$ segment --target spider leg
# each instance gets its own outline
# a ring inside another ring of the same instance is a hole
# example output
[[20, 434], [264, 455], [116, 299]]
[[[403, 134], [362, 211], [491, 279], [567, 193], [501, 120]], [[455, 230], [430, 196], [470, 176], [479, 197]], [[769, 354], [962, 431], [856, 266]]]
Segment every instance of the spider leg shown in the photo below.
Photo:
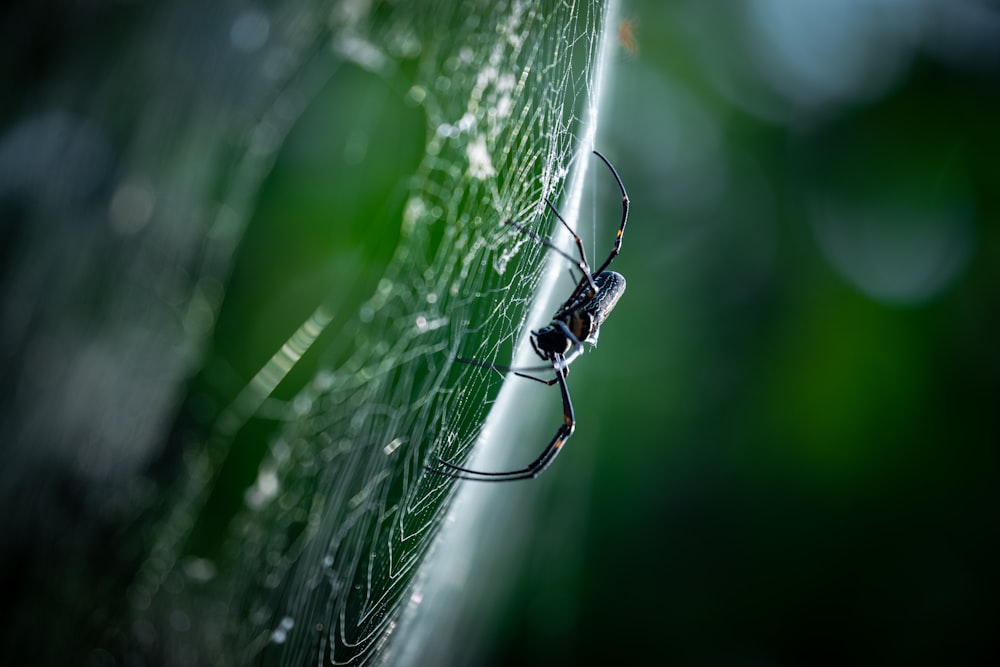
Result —
[[[592, 279], [589, 266], [586, 261], [585, 256], [578, 260], [556, 246], [551, 242], [523, 225], [513, 220], [508, 220], [504, 223], [512, 226], [558, 254], [574, 264], [584, 276], [580, 282], [587, 281], [593, 290], [596, 292], [597, 288]], [[582, 243], [577, 235], [570, 230], [571, 234], [575, 237], [578, 245], [582, 250]], [[569, 229], [568, 225], [557, 212], [558, 219]], [[546, 197], [546, 203], [551, 207], [553, 206]], [[580, 289], [579, 284], [574, 294]]]
[[568, 369], [571, 363], [584, 352], [583, 343], [576, 337], [565, 323], [560, 320], [554, 320], [553, 325], [557, 326], [563, 334], [571, 343], [569, 353], [558, 355], [558, 359], [553, 359], [553, 366], [557, 372], [562, 369], [568, 373]]
[[550, 241], [546, 239], [532, 230], [509, 218], [505, 223], [511, 226], [570, 261], [583, 272], [587, 273], [589, 267], [584, 261], [575, 259], [570, 255], [556, 246]]
[[626, 226], [629, 207], [629, 199], [621, 179], [616, 170], [609, 160], [602, 154], [594, 149], [593, 153], [599, 157], [608, 167], [611, 171], [619, 187], [622, 198], [622, 215], [620, 224], [611, 253], [603, 263], [592, 275], [596, 275], [604, 271], [618, 254], [622, 243], [623, 234]]
[[[593, 279], [597, 272], [588, 273], [581, 269], [582, 275], [573, 291], [563, 304], [559, 307], [557, 318], [574, 309], [582, 302], [595, 296], [599, 289]], [[548, 198], [544, 200], [556, 217], [573, 237], [581, 258], [581, 263], [586, 266], [589, 272], [589, 263], [586, 258], [584, 247], [580, 238], [560, 214]], [[589, 291], [584, 290], [589, 286]]]
[[[540, 366], [516, 368], [504, 365], [499, 365], [480, 361], [475, 359], [459, 357], [455, 357], [454, 360], [467, 364], [498, 371], [504, 373], [512, 373], [520, 377], [536, 381], [549, 386], [556, 384], [558, 380], [555, 378], [551, 380], [546, 380], [530, 374], [532, 372], [551, 370], [553, 366]], [[565, 369], [567, 376], [569, 371], [568, 365], [561, 360], [558, 366]]]
[[504, 472], [482, 472], [454, 465], [439, 458], [439, 463], [447, 469], [434, 468], [425, 466], [427, 470], [436, 474], [457, 479], [496, 482], [522, 480], [536, 477], [550, 465], [575, 430], [575, 416], [566, 380], [567, 368], [557, 368], [553, 359], [553, 367], [556, 371], [556, 381], [559, 385], [563, 404], [563, 423], [539, 456], [526, 467], [516, 470]]
[[576, 288], [568, 301], [572, 300], [577, 297], [578, 293], [582, 291], [584, 280], [590, 285], [591, 295], [596, 293], [598, 288], [594, 282], [590, 270], [589, 262], [587, 260], [581, 238], [576, 233], [564, 219], [548, 197], [547, 196], [544, 200], [555, 216], [564, 227], [572, 236], [577, 247], [580, 257], [580, 262], [576, 265], [581, 271], [583, 275]]
[[[546, 380], [523, 372], [513, 371], [514, 374], [520, 377], [538, 382], [547, 386], [552, 386], [558, 382], [558, 378], [554, 378], [551, 380]], [[567, 375], [569, 370], [567, 367], [565, 370]]]
[[[549, 325], [559, 328], [564, 337], [570, 342], [568, 353], [558, 354], [546, 357], [536, 344], [533, 336], [530, 340], [537, 353], [551, 363], [556, 372], [563, 371], [568, 375], [570, 365], [585, 351], [584, 344], [573, 333], [565, 323], [560, 320], [555, 320]], [[456, 357], [456, 360], [482, 367], [490, 368], [503, 372], [512, 372], [516, 375], [541, 382], [549, 386], [555, 384], [556, 380], [549, 381], [543, 380], [526, 373], [548, 370], [549, 366], [523, 367], [519, 368], [486, 363], [464, 358]]]
[[552, 366], [536, 366], [522, 367], [518, 368], [509, 366], [490, 363], [471, 358], [459, 357], [453, 357], [455, 361], [479, 367], [498, 371], [502, 373], [511, 373], [520, 374], [528, 372], [539, 372], [551, 370]]
[[579, 252], [581, 262], [584, 266], [589, 267], [589, 264], [586, 258], [585, 251], [581, 239], [565, 220], [548, 197], [544, 197], [544, 201], [559, 221], [572, 236]]
[[536, 342], [537, 333], [536, 331], [532, 331], [529, 337], [529, 341], [533, 349], [537, 356], [544, 360], [548, 360], [547, 356], [541, 351]]
[[558, 327], [563, 335], [570, 341], [569, 354], [559, 354], [552, 357], [546, 356], [538, 347], [533, 336], [529, 339], [535, 353], [552, 364], [543, 366], [514, 367], [481, 361], [473, 358], [459, 357], [452, 357], [455, 361], [479, 367], [498, 371], [502, 373], [510, 373], [540, 382], [549, 386], [555, 384], [557, 380], [543, 380], [528, 374], [553, 369], [558, 372], [563, 369], [568, 374], [570, 364], [583, 353], [584, 349], [583, 343], [576, 337], [564, 322], [555, 319], [551, 325]]

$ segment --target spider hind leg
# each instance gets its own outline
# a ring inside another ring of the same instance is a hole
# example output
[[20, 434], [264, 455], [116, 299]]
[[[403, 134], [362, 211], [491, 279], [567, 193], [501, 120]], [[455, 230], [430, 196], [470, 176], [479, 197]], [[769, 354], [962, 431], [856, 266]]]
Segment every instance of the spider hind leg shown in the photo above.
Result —
[[[445, 468], [424, 466], [429, 472], [456, 479], [479, 481], [513, 481], [537, 477], [550, 465], [575, 430], [575, 415], [569, 393], [568, 386], [565, 379], [568, 369], [559, 369], [553, 366], [556, 371], [555, 383], [559, 384], [563, 405], [563, 423], [538, 457], [527, 466], [516, 470], [501, 472], [492, 472], [478, 471], [453, 464], [438, 458], [439, 465]], [[539, 378], [538, 381], [549, 384]]]

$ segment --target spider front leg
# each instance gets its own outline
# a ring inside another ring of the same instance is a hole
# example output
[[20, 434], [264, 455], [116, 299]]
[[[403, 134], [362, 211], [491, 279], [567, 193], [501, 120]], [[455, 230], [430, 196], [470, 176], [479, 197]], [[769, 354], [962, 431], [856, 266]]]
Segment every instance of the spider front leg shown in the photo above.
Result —
[[546, 204], [552, 211], [558, 220], [572, 236], [577, 247], [580, 257], [576, 259], [566, 252], [556, 246], [549, 240], [544, 238], [532, 230], [519, 223], [508, 219], [505, 224], [509, 224], [546, 247], [573, 263], [575, 267], [581, 271], [582, 276], [578, 285], [574, 292], [574, 296], [581, 291], [584, 283], [589, 284], [591, 295], [597, 291], [597, 287], [593, 280], [592, 273], [580, 238], [564, 219], [547, 196], [544, 200]]
[[599, 157], [606, 165], [612, 173], [621, 193], [622, 213], [620, 223], [612, 249], [609, 255], [597, 270], [593, 272], [593, 276], [603, 272], [619, 254], [628, 217], [629, 207], [630, 201], [623, 183], [617, 171], [608, 159], [598, 151], [594, 150], [593, 153]]
[[538, 457], [527, 466], [517, 470], [502, 472], [482, 472], [454, 465], [438, 458], [439, 463], [448, 470], [424, 466], [429, 472], [457, 479], [494, 482], [523, 480], [537, 477], [549, 466], [575, 431], [575, 416], [566, 380], [567, 367], [558, 367], [553, 359], [553, 368], [556, 372], [556, 378], [554, 382], [559, 384], [562, 399], [564, 423], [558, 428], [555, 435]]
[[[535, 353], [543, 360], [552, 363], [554, 369], [565, 369], [566, 375], [568, 375], [570, 365], [584, 350], [581, 342], [562, 320], [554, 320], [548, 326], [540, 330], [531, 332], [530, 342]], [[557, 379], [549, 380], [544, 380], [528, 373], [526, 371], [547, 370], [547, 367], [513, 368], [505, 366], [504, 370], [511, 372], [518, 376], [537, 381], [550, 386], [556, 383]], [[565, 352], [559, 352], [550, 347], [543, 347], [545, 343], [539, 344], [540, 337], [550, 338], [555, 332], [556, 338], [566, 342]]]
[[561, 367], [568, 374], [570, 364], [584, 352], [583, 344], [563, 321], [557, 319], [552, 322], [551, 326], [557, 327], [569, 343], [565, 352], [557, 354], [552, 360], [554, 368], [558, 371]]
[[589, 294], [591, 298], [597, 292], [598, 288], [593, 279], [593, 275], [586, 257], [585, 251], [580, 237], [566, 221], [548, 198], [546, 197], [545, 202], [558, 220], [563, 226], [572, 236], [579, 253], [580, 260], [575, 266], [581, 271], [582, 275], [573, 293], [567, 301], [567, 303], [577, 298], [582, 294], [585, 282], [589, 285], [590, 290]]
[[[583, 345], [563, 322], [557, 320], [552, 322], [549, 326], [558, 328], [562, 334], [570, 343], [568, 348], [569, 354], [552, 353], [546, 354], [538, 345], [536, 341], [539, 331], [533, 331], [529, 340], [536, 354], [543, 360], [552, 364], [552, 368], [565, 370], [568, 375], [570, 365], [583, 351]], [[510, 373], [551, 386], [558, 380], [544, 380], [529, 374], [529, 372], [544, 371], [549, 370], [550, 366], [537, 366], [515, 367], [487, 362], [467, 357], [452, 357], [455, 361], [504, 373]]]

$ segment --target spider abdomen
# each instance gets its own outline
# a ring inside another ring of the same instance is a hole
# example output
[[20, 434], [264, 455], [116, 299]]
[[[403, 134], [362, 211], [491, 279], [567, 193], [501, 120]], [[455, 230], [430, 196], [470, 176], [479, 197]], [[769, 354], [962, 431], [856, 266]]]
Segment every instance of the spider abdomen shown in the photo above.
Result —
[[597, 294], [581, 306], [591, 317], [593, 321], [593, 329], [592, 333], [596, 331], [614, 308], [626, 288], [626, 279], [620, 274], [613, 271], [603, 271], [592, 278], [598, 289]]
[[624, 277], [619, 273], [611, 271], [603, 271], [592, 278], [598, 289], [597, 293], [591, 298], [583, 302], [580, 307], [573, 311], [567, 324], [578, 340], [596, 346], [598, 341], [599, 331], [601, 325], [614, 308], [624, 291], [626, 284]]

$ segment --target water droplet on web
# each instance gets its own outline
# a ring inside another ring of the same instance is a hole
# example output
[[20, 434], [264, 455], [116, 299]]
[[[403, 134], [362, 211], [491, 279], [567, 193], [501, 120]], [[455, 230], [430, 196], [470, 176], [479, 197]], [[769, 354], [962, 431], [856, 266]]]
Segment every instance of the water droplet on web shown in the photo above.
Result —
[[408, 90], [407, 99], [417, 104], [421, 104], [426, 99], [427, 91], [422, 86], [414, 85]]
[[191, 624], [190, 618], [187, 614], [180, 610], [173, 610], [169, 616], [169, 623], [173, 629], [179, 632], [186, 632], [190, 630]]
[[278, 626], [274, 631], [271, 638], [274, 643], [279, 644], [283, 643], [288, 639], [288, 634], [294, 627], [294, 619], [288, 616], [284, 616], [280, 621]]
[[250, 10], [240, 14], [233, 23], [230, 32], [230, 41], [233, 47], [240, 51], [248, 53], [256, 51], [263, 47], [267, 42], [270, 31], [270, 22], [267, 16], [260, 11]]
[[151, 218], [155, 203], [155, 197], [150, 184], [138, 181], [125, 181], [117, 188], [112, 196], [109, 208], [109, 217], [112, 228], [123, 235], [133, 234], [144, 228]]

